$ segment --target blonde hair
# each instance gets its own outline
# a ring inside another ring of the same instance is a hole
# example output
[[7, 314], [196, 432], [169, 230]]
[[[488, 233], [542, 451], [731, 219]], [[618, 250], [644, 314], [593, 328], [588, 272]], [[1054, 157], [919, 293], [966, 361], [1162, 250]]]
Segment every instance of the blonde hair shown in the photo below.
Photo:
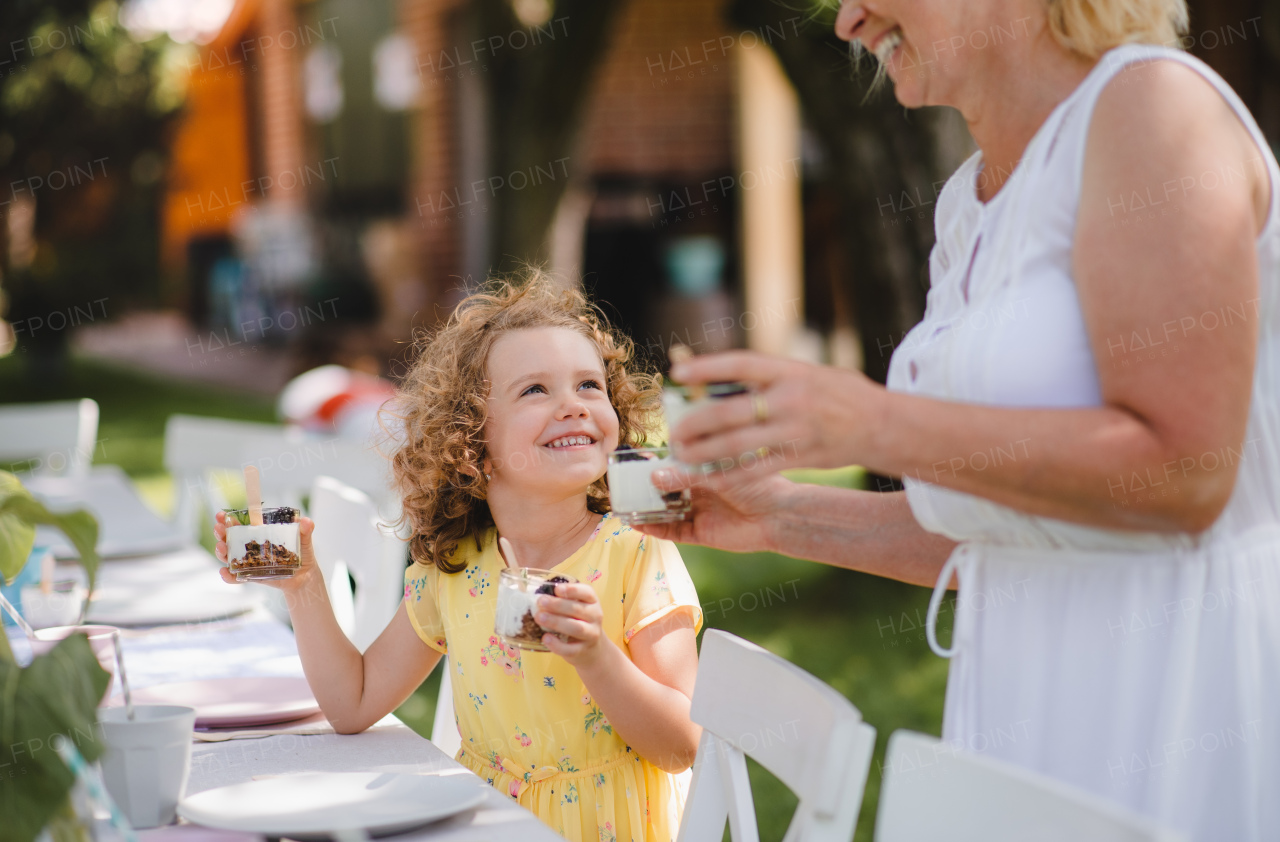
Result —
[[1142, 43], [1178, 47], [1189, 26], [1189, 17], [1186, 0], [1048, 0], [1048, 22], [1054, 38], [1066, 48], [1090, 59], [1096, 59], [1112, 48], [1131, 43]]
[[[619, 445], [642, 446], [655, 422], [660, 379], [634, 367], [632, 342], [612, 330], [601, 311], [576, 289], [564, 290], [543, 272], [531, 268], [515, 281], [499, 280], [461, 302], [445, 325], [433, 334], [423, 332], [414, 338], [418, 355], [402, 383], [395, 416], [402, 431], [391, 459], [393, 481], [404, 502], [400, 521], [411, 526], [410, 554], [415, 563], [434, 565], [447, 574], [463, 569], [451, 559], [460, 542], [470, 535], [479, 547], [484, 531], [494, 523], [487, 502], [488, 480], [481, 468], [488, 453], [484, 430], [488, 414], [487, 360], [495, 339], [508, 332], [541, 327], [564, 327], [591, 339], [604, 364], [607, 394], [619, 420]], [[588, 508], [599, 515], [609, 511], [607, 481], [603, 476], [588, 489]]]

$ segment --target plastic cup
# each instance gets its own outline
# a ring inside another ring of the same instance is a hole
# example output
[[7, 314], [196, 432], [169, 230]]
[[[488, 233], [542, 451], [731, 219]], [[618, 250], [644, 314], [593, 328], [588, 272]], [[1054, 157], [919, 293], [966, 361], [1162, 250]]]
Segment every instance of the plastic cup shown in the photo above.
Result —
[[663, 494], [652, 482], [652, 474], [659, 469], [676, 467], [677, 463], [671, 455], [669, 447], [616, 450], [608, 455], [608, 480], [612, 513], [625, 525], [679, 522], [685, 520], [691, 507], [691, 492], [687, 489]]
[[100, 762], [106, 789], [135, 828], [148, 828], [169, 824], [175, 819], [177, 803], [183, 795], [189, 774], [196, 712], [194, 708], [168, 705], [137, 705], [135, 720], [128, 720], [125, 707], [113, 707], [100, 710], [98, 727], [106, 748]]
[[554, 594], [555, 584], [578, 582], [574, 577], [534, 568], [505, 568], [500, 572], [495, 619], [495, 635], [505, 644], [522, 649], [544, 652], [549, 651], [542, 641], [542, 636], [548, 632], [533, 619], [537, 611], [536, 601], [541, 594]]
[[53, 589], [47, 592], [42, 589], [40, 585], [26, 585], [21, 590], [23, 616], [36, 629], [61, 626], [75, 623], [79, 616], [87, 595], [87, 589], [77, 583], [57, 583]]
[[228, 565], [238, 581], [256, 581], [291, 578], [300, 567], [298, 510], [290, 507], [263, 508], [263, 524], [258, 526], [249, 525], [248, 509], [225, 510], [227, 529], [226, 537]]
[[[37, 629], [35, 638], [30, 640], [33, 656], [40, 656], [48, 653], [62, 640], [75, 633], [84, 633], [88, 638], [91, 648], [103, 669], [110, 673], [114, 682], [116, 660], [115, 639], [119, 631], [118, 627], [103, 625], [71, 625]], [[111, 695], [111, 684], [109, 683], [100, 705]]]

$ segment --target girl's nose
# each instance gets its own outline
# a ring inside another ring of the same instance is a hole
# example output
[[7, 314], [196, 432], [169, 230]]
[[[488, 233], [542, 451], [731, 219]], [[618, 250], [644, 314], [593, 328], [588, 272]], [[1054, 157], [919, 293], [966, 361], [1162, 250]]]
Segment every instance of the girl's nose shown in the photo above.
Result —
[[564, 419], [576, 417], [585, 417], [588, 412], [586, 405], [577, 395], [574, 391], [573, 395], [562, 401], [557, 414], [557, 419]]
[[863, 6], [862, 0], [843, 0], [838, 11], [834, 29], [837, 36], [843, 40], [851, 42], [857, 37], [857, 32], [868, 17], [868, 13]]

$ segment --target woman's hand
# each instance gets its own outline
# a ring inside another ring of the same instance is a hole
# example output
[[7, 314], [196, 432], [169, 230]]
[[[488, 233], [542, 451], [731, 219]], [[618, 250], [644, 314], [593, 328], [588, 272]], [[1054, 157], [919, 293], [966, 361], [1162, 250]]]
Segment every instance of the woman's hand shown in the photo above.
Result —
[[758, 475], [795, 467], [830, 468], [862, 463], [867, 455], [869, 436], [883, 391], [861, 373], [791, 361], [743, 350], [697, 357], [673, 366], [672, 377], [684, 385], [736, 381], [754, 384], [756, 393], [716, 400], [686, 416], [671, 433], [676, 456], [686, 464], [716, 463], [720, 473], [731, 475], [738, 472]]
[[602, 630], [603, 613], [596, 592], [590, 585], [581, 583], [564, 583], [555, 585], [555, 596], [547, 595], [539, 597], [535, 620], [546, 630], [564, 635], [564, 640], [551, 633], [543, 635], [542, 641], [552, 651], [576, 667], [588, 666], [598, 658], [604, 644], [609, 643]]
[[654, 484], [664, 492], [692, 487], [692, 509], [685, 521], [666, 524], [636, 524], [632, 528], [658, 538], [684, 543], [703, 545], [733, 552], [774, 551], [775, 547], [774, 531], [794, 483], [776, 474], [760, 476], [729, 476], [714, 474], [704, 478], [693, 472], [663, 470], [654, 473]]
[[[312, 536], [315, 524], [309, 517], [299, 517], [299, 531], [300, 568], [288, 579], [264, 580], [258, 583], [282, 590], [289, 593], [300, 589], [313, 574], [318, 574], [318, 568], [313, 551]], [[224, 581], [231, 584], [240, 584], [228, 566], [226, 537], [227, 527], [224, 512], [218, 511], [215, 516], [214, 532], [217, 539], [215, 554], [222, 567], [219, 572]]]

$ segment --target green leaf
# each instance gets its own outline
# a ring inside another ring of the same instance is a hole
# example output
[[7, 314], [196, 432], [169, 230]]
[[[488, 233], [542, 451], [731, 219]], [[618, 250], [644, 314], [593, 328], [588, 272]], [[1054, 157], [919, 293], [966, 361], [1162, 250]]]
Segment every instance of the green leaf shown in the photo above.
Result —
[[54, 748], [58, 740], [69, 739], [89, 763], [101, 756], [104, 748], [96, 733], [96, 707], [110, 682], [110, 675], [101, 668], [84, 634], [75, 634], [58, 643], [48, 654], [36, 658], [25, 670], [10, 662], [0, 661], [0, 770], [6, 773], [4, 784], [0, 786], [0, 816], [4, 816], [5, 840], [32, 841], [64, 803], [75, 779]]
[[[52, 512], [30, 494], [12, 474], [0, 471], [0, 569], [9, 583], [20, 572], [30, 553], [34, 538], [34, 525], [41, 524], [54, 526], [64, 533], [76, 549], [87, 574], [89, 591], [93, 591], [99, 559], [96, 550], [98, 526], [93, 516], [83, 509], [60, 514]], [[24, 546], [16, 540], [10, 548], [6, 546], [3, 538], [6, 524], [12, 524], [18, 538], [22, 537], [24, 528], [30, 528], [32, 537]]]
[[10, 514], [4, 511], [5, 504], [13, 496], [30, 495], [15, 475], [6, 471], [0, 471], [0, 575], [6, 584], [11, 583], [26, 563], [34, 545], [35, 535], [35, 525], [22, 519], [15, 513]]

